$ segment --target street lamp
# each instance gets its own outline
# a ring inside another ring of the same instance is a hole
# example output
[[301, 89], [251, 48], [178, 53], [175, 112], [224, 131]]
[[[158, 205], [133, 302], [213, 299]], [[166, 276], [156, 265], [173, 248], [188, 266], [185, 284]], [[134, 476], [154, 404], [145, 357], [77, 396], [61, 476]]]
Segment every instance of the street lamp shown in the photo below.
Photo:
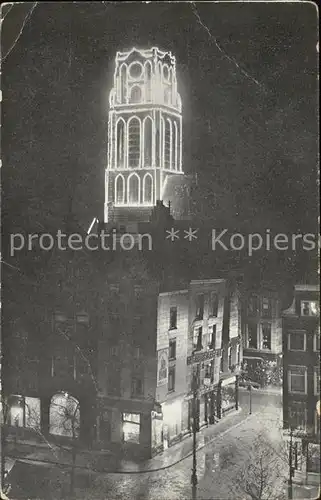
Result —
[[250, 384], [248, 385], [249, 397], [249, 414], [252, 414], [252, 385]]
[[290, 437], [289, 456], [289, 469], [288, 488], [288, 499], [291, 500], [293, 499], [293, 482], [292, 484], [293, 470], [292, 460], [293, 452], [293, 429], [291, 424], [290, 429]]
[[197, 476], [197, 466], [196, 449], [196, 445], [197, 421], [196, 423], [197, 415], [197, 401], [198, 383], [197, 376], [195, 371], [193, 371], [192, 387], [193, 395], [192, 405], [193, 425], [193, 465], [191, 478], [192, 490], [192, 500], [196, 500], [198, 479]]

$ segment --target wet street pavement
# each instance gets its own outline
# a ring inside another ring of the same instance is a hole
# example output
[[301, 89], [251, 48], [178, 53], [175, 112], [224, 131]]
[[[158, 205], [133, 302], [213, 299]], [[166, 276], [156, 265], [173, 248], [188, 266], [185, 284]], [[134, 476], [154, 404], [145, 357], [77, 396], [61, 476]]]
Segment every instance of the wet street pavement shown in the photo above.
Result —
[[[251, 473], [257, 476], [259, 471], [250, 472], [252, 465], [256, 465], [263, 456], [267, 457], [268, 463], [273, 465], [272, 469], [269, 464], [269, 483], [275, 493], [272, 498], [282, 498], [281, 494], [284, 489], [287, 471], [287, 463], [283, 448], [284, 444], [281, 438], [281, 395], [252, 390], [251, 406], [248, 391], [240, 389], [240, 403], [241, 411], [225, 418], [219, 423], [209, 427], [199, 434], [199, 442], [210, 442], [197, 452], [197, 473], [198, 477], [197, 500], [221, 500], [247, 497], [243, 491], [249, 478], [252, 482]], [[134, 463], [127, 473], [120, 473], [82, 474], [81, 470], [77, 470], [75, 499], [90, 500], [188, 500], [192, 499], [191, 484], [192, 460], [190, 454], [191, 448], [188, 439], [152, 460], [148, 466], [152, 471], [142, 472]], [[47, 474], [51, 469], [54, 487], [47, 491], [46, 499], [69, 499], [69, 471], [57, 468], [44, 463]], [[267, 465], [263, 464], [262, 473], [266, 473]], [[244, 464], [246, 464], [246, 473], [249, 477], [244, 477]], [[128, 463], [123, 465], [128, 469]]]

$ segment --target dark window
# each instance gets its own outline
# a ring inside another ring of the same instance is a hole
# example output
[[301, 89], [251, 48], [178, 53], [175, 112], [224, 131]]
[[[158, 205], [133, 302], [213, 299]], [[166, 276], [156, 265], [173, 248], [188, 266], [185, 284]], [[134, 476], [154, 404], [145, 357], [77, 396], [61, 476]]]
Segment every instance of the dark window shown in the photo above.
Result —
[[271, 300], [271, 299], [267, 297], [263, 297], [262, 300], [262, 316], [265, 317], [270, 318], [272, 313]]
[[307, 371], [306, 367], [298, 366], [291, 366], [293, 367], [289, 367], [289, 392], [300, 393], [306, 394], [306, 381]]
[[141, 378], [135, 377], [133, 378], [132, 379], [132, 397], [139, 397], [143, 395], [143, 383]]
[[224, 370], [224, 352], [222, 349], [222, 353], [220, 363], [220, 372], [223, 372]]
[[217, 317], [218, 311], [218, 295], [216, 292], [212, 292], [211, 295], [211, 315], [215, 317]]
[[251, 316], [256, 316], [257, 314], [258, 308], [258, 304], [257, 297], [253, 296], [249, 298], [248, 305], [248, 314]]
[[196, 298], [196, 319], [201, 320], [203, 319], [204, 311], [204, 296], [203, 294], [199, 294]]
[[303, 332], [292, 332], [290, 333], [289, 334], [289, 344], [288, 346], [289, 350], [296, 351], [305, 351], [305, 333]]
[[121, 175], [117, 177], [116, 182], [116, 203], [120, 204], [125, 202], [125, 188], [124, 179]]
[[193, 345], [195, 350], [201, 350], [203, 349], [202, 342], [202, 331], [203, 331], [202, 327], [198, 327], [200, 328], [195, 328], [194, 331]]
[[211, 330], [209, 341], [209, 345], [210, 349], [216, 349], [216, 325], [213, 325], [212, 328], [212, 332]]
[[174, 329], [177, 328], [177, 307], [171, 307], [170, 310], [170, 329]]
[[248, 327], [248, 348], [258, 349], [257, 348], [257, 325], [255, 324], [249, 324]]
[[140, 197], [139, 188], [139, 177], [135, 174], [134, 174], [129, 177], [128, 178], [128, 203], [132, 203], [135, 204], [139, 202], [139, 195]]
[[262, 348], [265, 349], [271, 350], [271, 324], [267, 323], [262, 325]]
[[176, 340], [171, 340], [169, 343], [169, 359], [176, 359]]
[[125, 135], [124, 131], [125, 127], [125, 124], [122, 119], [117, 122], [117, 167], [123, 167], [124, 165], [125, 151], [125, 141], [124, 139]]
[[212, 383], [214, 376], [214, 361], [210, 361], [212, 362], [206, 364], [205, 367], [205, 372], [204, 377], [205, 379], [209, 379]]
[[306, 430], [307, 410], [306, 404], [303, 402], [292, 402], [290, 407], [289, 408], [289, 421], [290, 427], [294, 430]]
[[144, 122], [144, 166], [147, 167], [151, 167], [152, 163], [152, 136], [153, 138], [152, 129], [152, 119], [149, 117], [147, 117]]
[[169, 367], [168, 376], [168, 392], [173, 392], [175, 389], [175, 367]]

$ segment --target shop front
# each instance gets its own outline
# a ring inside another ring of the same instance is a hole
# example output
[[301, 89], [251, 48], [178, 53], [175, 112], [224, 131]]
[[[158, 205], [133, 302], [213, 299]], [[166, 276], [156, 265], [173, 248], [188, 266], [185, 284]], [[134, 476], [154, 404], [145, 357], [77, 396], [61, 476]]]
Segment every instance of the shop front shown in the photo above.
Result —
[[237, 380], [236, 376], [230, 376], [230, 377], [220, 380], [218, 387], [217, 412], [218, 418], [223, 418], [227, 414], [233, 410], [238, 409], [238, 393]]

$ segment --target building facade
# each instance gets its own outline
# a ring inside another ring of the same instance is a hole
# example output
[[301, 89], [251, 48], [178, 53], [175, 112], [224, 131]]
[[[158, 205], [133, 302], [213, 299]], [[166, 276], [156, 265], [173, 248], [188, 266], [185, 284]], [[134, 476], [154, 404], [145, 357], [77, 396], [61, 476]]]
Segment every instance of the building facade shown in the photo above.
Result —
[[244, 325], [243, 338], [244, 350], [243, 352], [244, 364], [250, 378], [264, 385], [275, 384], [281, 382], [282, 346], [282, 305], [277, 290], [273, 286], [262, 283], [260, 287], [256, 289], [250, 289], [244, 290], [243, 301], [243, 311]]
[[[107, 320], [106, 327], [98, 348], [99, 355], [100, 417], [98, 438], [103, 445], [114, 446], [125, 454], [142, 458], [147, 458], [167, 448], [191, 433], [193, 413], [191, 399], [192, 380], [196, 373], [198, 382], [197, 429], [214, 423], [233, 409], [238, 408], [238, 370], [242, 361], [242, 353], [239, 294], [226, 280], [206, 280], [190, 282], [187, 288], [162, 292], [160, 284], [150, 279], [148, 285], [141, 287], [139, 293], [135, 281], [111, 285], [118, 297], [111, 305], [127, 302], [127, 307], [118, 313], [112, 324]], [[114, 340], [111, 344], [111, 333]]]
[[178, 90], [175, 57], [169, 52], [164, 52], [155, 47], [145, 50], [132, 49], [126, 52], [116, 52], [113, 86], [110, 92], [109, 101], [108, 142], [108, 160], [105, 177], [105, 223], [116, 221], [122, 224], [133, 221], [148, 221], [151, 208], [156, 205], [156, 200], [162, 200], [174, 178], [182, 178], [182, 104]]
[[304, 285], [295, 285], [293, 302], [291, 306], [283, 312], [283, 425], [286, 435], [291, 437], [294, 441], [293, 448], [293, 459], [294, 479], [304, 483], [314, 483], [319, 484], [320, 478], [320, 416], [317, 411], [317, 404], [320, 400], [320, 340], [319, 285]]

